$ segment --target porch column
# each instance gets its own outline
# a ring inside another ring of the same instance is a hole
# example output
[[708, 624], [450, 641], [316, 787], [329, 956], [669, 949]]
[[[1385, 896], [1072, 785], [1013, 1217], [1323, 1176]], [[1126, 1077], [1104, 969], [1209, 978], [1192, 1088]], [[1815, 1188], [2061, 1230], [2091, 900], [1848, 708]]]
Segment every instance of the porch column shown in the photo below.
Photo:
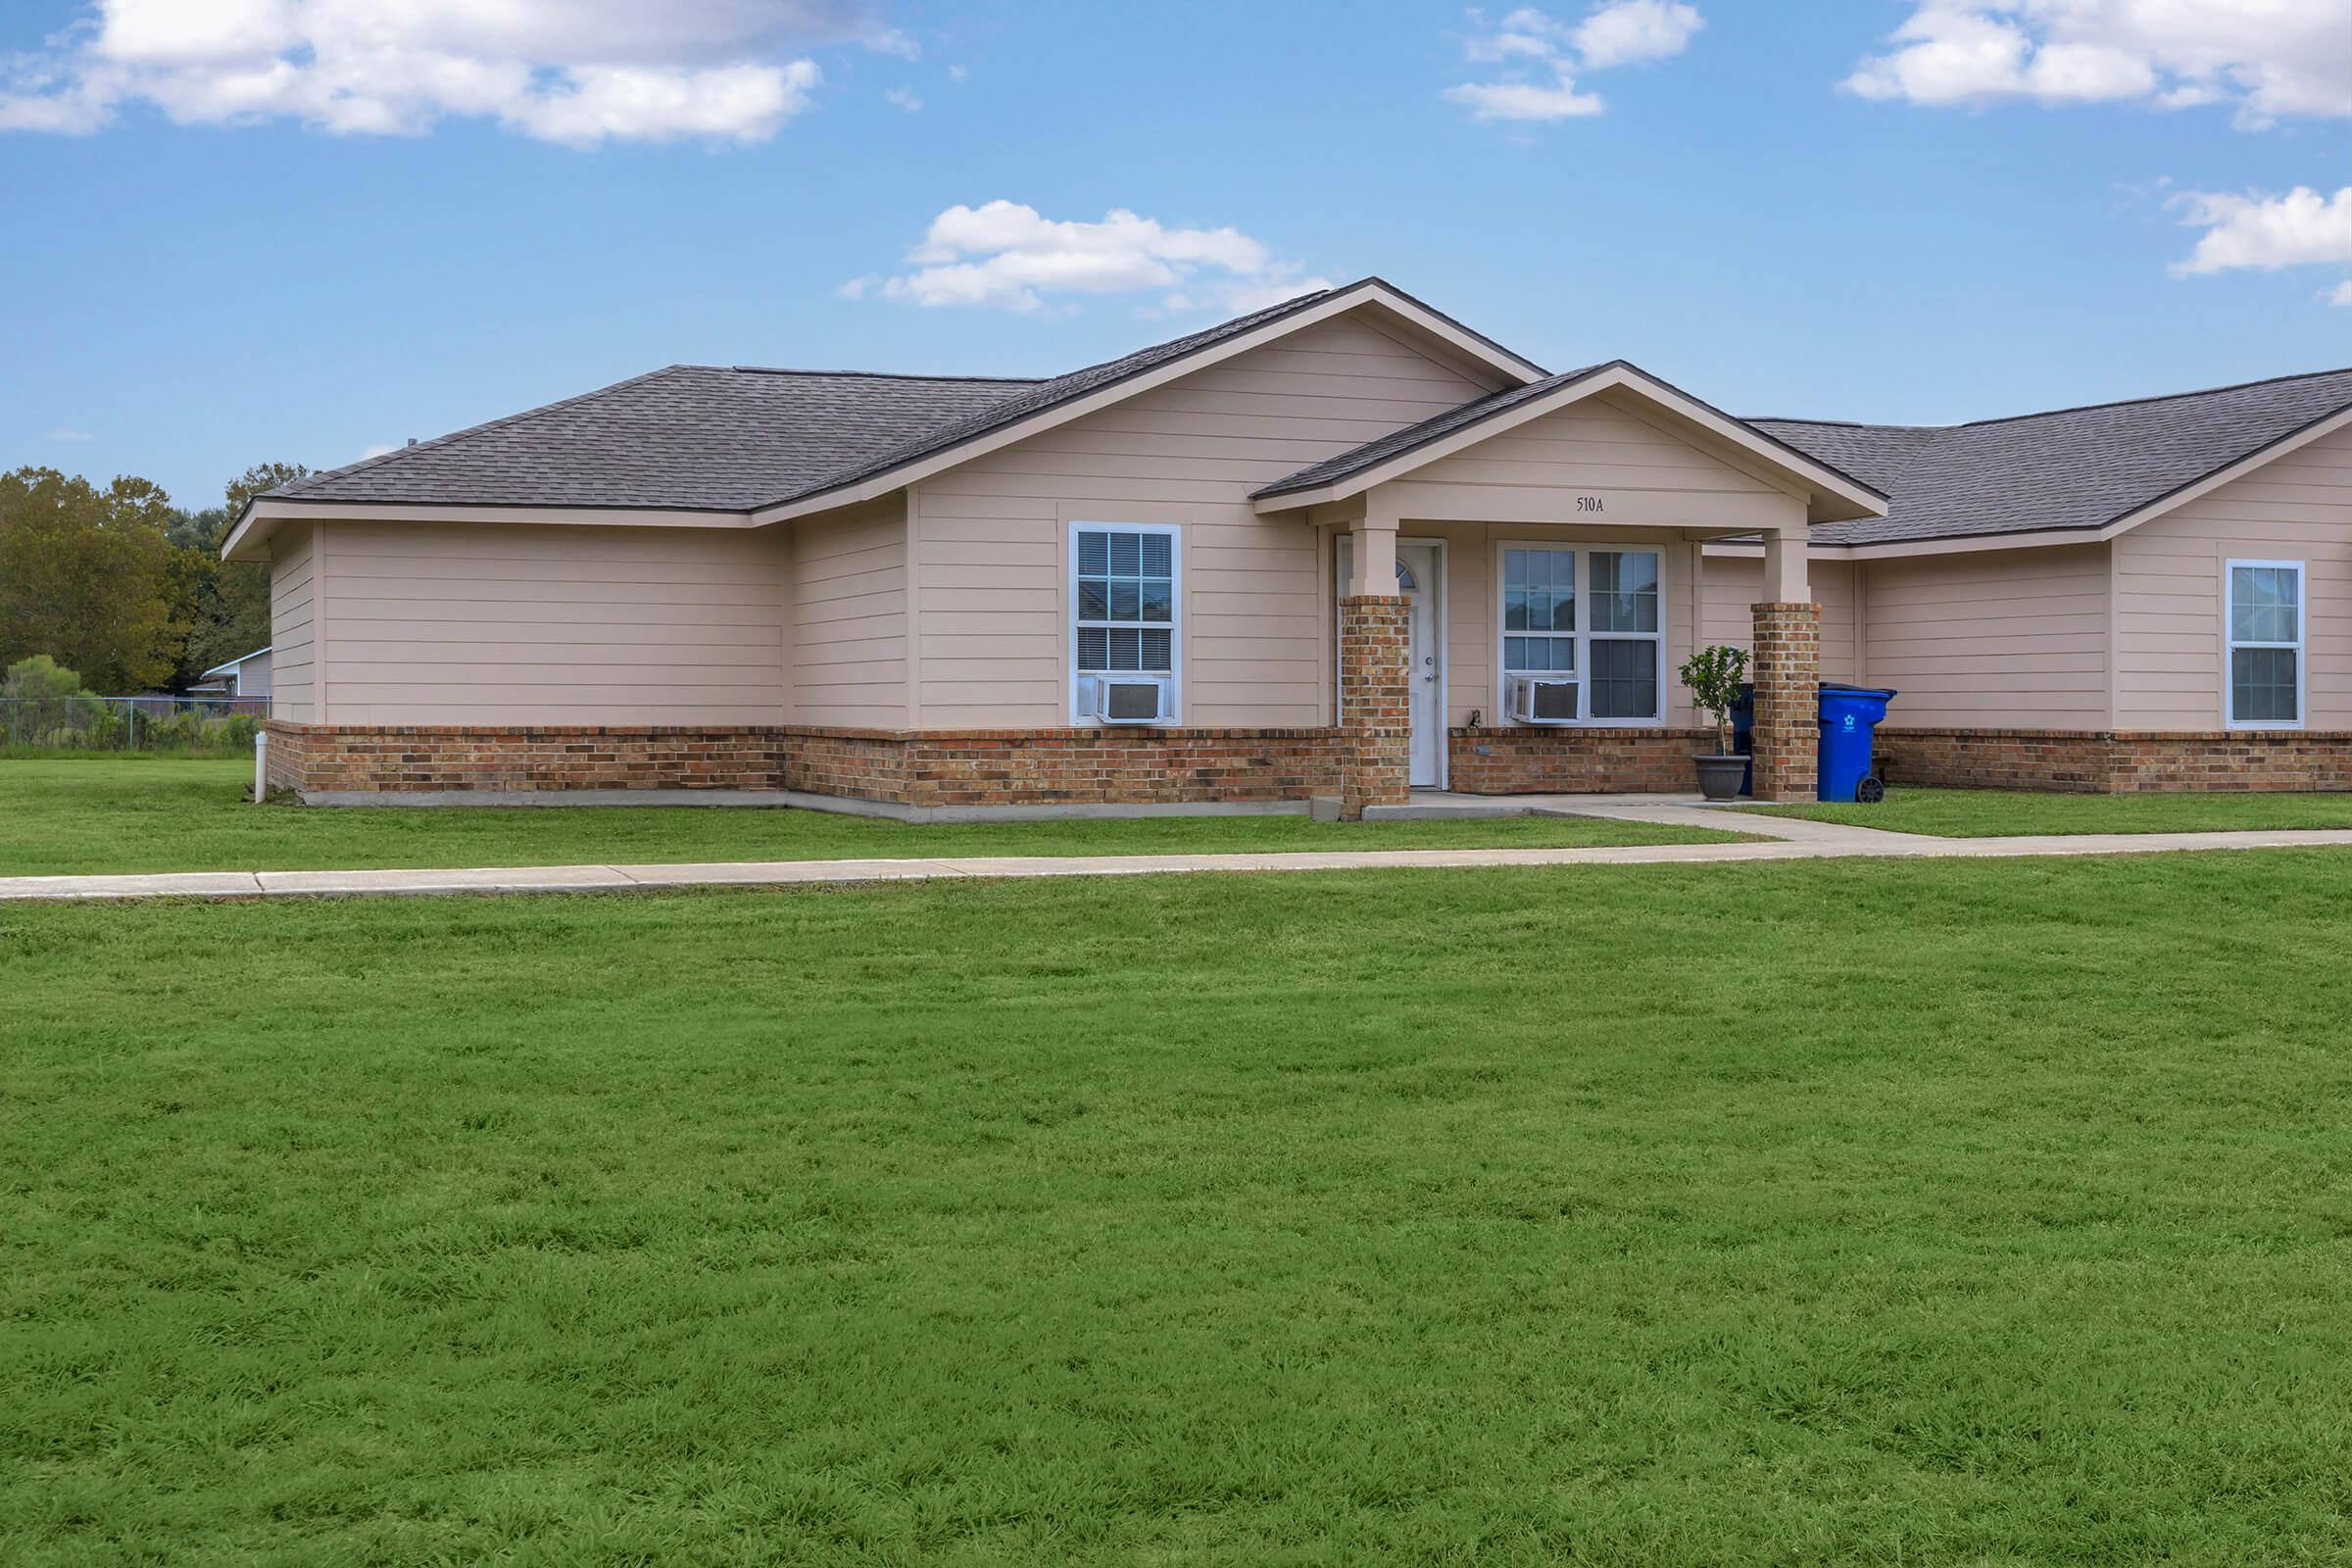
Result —
[[1360, 820], [1367, 806], [1403, 805], [1407, 801], [1410, 735], [1409, 687], [1409, 631], [1406, 597], [1397, 592], [1396, 572], [1396, 516], [1374, 504], [1351, 531], [1352, 571], [1339, 607], [1342, 820]]
[[1751, 677], [1754, 689], [1754, 718], [1751, 744], [1754, 798], [1759, 801], [1810, 800], [1817, 792], [1819, 642], [1820, 605], [1813, 602], [1806, 569], [1807, 530], [1802, 523], [1765, 534], [1764, 600], [1752, 605]]

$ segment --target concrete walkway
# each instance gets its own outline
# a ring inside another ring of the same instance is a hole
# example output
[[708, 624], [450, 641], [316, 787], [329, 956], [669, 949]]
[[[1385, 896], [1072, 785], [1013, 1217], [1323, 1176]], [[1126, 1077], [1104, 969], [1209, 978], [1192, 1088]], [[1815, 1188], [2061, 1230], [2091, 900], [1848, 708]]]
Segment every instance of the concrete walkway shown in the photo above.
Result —
[[731, 862], [397, 870], [241, 871], [0, 878], [0, 902], [258, 898], [611, 891], [733, 886], [788, 886], [912, 880], [1245, 872], [1721, 863], [1855, 858], [1985, 858], [2135, 855], [2172, 852], [2298, 848], [2352, 848], [2352, 829], [2034, 836], [1959, 839], [1904, 834], [1684, 805], [1586, 798], [1572, 813], [1757, 834], [1753, 842], [1580, 848], [1444, 849], [1340, 853], [1305, 852]]

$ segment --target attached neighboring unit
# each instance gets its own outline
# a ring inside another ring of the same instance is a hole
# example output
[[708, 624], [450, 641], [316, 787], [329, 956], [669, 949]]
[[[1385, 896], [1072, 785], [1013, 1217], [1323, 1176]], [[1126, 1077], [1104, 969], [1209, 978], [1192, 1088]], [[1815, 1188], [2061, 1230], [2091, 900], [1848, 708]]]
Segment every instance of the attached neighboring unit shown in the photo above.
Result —
[[1352, 815], [1434, 786], [1483, 793], [1680, 790], [1711, 737], [1673, 676], [1696, 647], [1734, 642], [1756, 653], [1759, 793], [1809, 794], [1812, 689], [1824, 677], [1902, 690], [1876, 748], [1890, 781], [2083, 789], [2352, 788], [2352, 369], [1939, 428], [1733, 416], [1621, 360], [1555, 374], [1377, 278], [1302, 297], [1046, 381], [679, 366], [283, 486], [252, 502], [223, 549], [272, 568], [272, 778], [314, 802], [455, 791], [779, 789], [920, 811], [1088, 807], [1300, 808], [1325, 797]]

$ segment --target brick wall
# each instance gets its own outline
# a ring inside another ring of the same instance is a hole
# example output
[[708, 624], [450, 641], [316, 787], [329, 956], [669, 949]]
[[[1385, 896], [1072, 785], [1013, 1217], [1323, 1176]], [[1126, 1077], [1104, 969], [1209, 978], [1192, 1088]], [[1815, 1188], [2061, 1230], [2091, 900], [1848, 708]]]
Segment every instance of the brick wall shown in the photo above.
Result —
[[[1128, 728], [933, 732], [804, 728], [318, 726], [270, 719], [268, 771], [272, 789], [352, 792], [656, 788], [788, 789], [915, 806], [1265, 803], [1344, 794], [1349, 759], [1367, 754], [1357, 806], [1406, 799], [1402, 730], [1381, 725], [1359, 731], [1329, 728], [1244, 730]], [[2100, 792], [2352, 790], [2352, 732], [2130, 732], [1880, 728], [1877, 766], [1891, 785]], [[1498, 727], [1448, 731], [1451, 788], [1486, 794], [1686, 791], [1693, 786], [1690, 756], [1713, 749], [1709, 730]], [[1810, 770], [1815, 738], [1808, 732], [1800, 760]]]
[[2123, 732], [1998, 729], [1916, 729], [1880, 727], [1874, 744], [1880, 772], [1890, 784], [2096, 793], [2352, 790], [2352, 733], [2318, 731], [2198, 732]]
[[2000, 729], [1909, 729], [1879, 726], [1873, 744], [1875, 772], [1893, 789], [1904, 785], [2100, 793], [2108, 788], [2109, 738], [2088, 731], [2042, 731]]
[[271, 781], [307, 791], [547, 791], [638, 788], [774, 789], [778, 733], [766, 727], [602, 726], [320, 726], [272, 719], [269, 723]]
[[1340, 734], [1329, 728], [1228, 730], [1116, 727], [956, 732], [876, 732], [794, 729], [781, 732], [783, 787], [919, 807], [1079, 804], [1152, 805], [1297, 801], [1339, 792]]
[[487, 791], [655, 788], [786, 789], [909, 805], [1179, 804], [1301, 800], [1339, 792], [1339, 731], [1328, 729], [1225, 730], [1127, 728], [934, 732], [768, 727], [708, 728], [317, 726], [274, 720], [270, 722], [270, 772], [273, 787], [335, 792]]
[[1410, 698], [1409, 601], [1400, 595], [1347, 596], [1340, 601], [1340, 718], [1347, 739], [1341, 787], [1343, 820], [1360, 820], [1366, 806], [1402, 805], [1409, 799]]
[[1477, 794], [1690, 792], [1696, 785], [1692, 756], [1715, 751], [1716, 737], [1712, 729], [1516, 727], [1455, 728], [1448, 731], [1448, 780], [1451, 790]]
[[1754, 719], [1751, 737], [1753, 795], [1759, 801], [1812, 800], [1817, 795], [1819, 643], [1820, 612], [1819, 605], [1770, 602], [1751, 605], [1753, 631], [1750, 677], [1754, 688]]

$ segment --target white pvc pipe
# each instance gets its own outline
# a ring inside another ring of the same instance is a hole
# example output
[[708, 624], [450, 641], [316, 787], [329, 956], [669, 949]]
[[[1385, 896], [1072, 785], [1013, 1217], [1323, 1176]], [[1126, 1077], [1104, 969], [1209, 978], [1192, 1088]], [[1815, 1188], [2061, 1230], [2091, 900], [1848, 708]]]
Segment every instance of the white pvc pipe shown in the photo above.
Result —
[[257, 731], [255, 741], [255, 773], [252, 799], [254, 804], [266, 803], [268, 792], [267, 763], [267, 733]]

